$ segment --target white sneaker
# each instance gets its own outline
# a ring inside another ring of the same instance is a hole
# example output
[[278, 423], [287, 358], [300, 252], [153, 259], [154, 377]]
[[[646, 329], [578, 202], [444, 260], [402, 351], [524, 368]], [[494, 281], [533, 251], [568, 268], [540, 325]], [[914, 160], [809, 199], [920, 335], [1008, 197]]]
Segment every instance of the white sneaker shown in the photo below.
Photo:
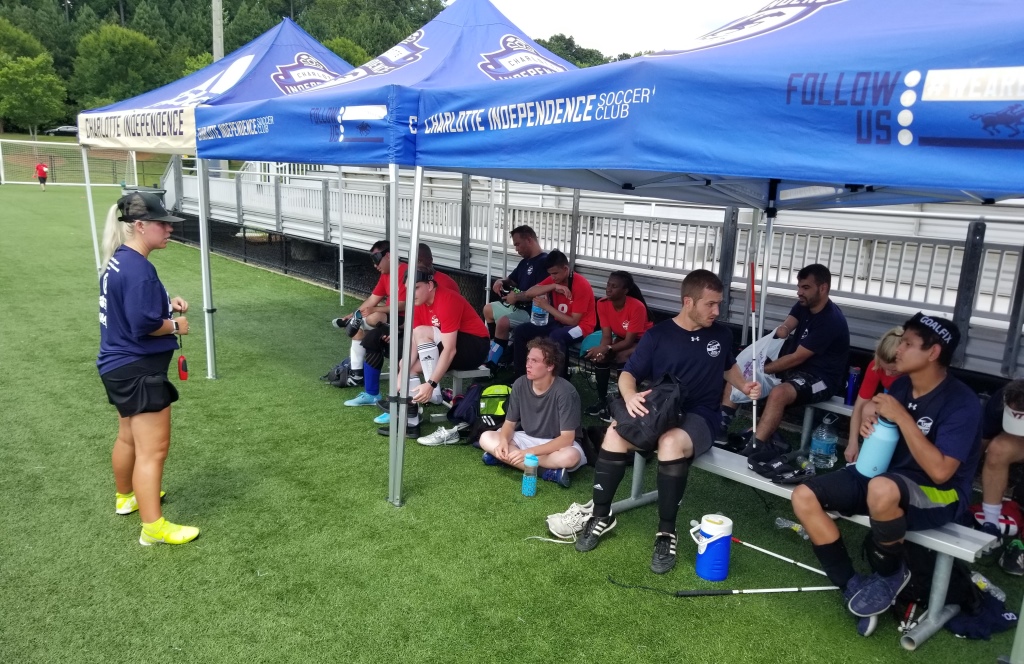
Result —
[[461, 423], [449, 429], [440, 427], [430, 435], [424, 436], [417, 438], [417, 442], [422, 445], [429, 446], [438, 446], [460, 444], [460, 432], [469, 425]]
[[593, 513], [593, 500], [582, 505], [574, 503], [563, 513], [549, 515], [546, 520], [550, 533], [562, 539], [575, 539], [576, 534], [583, 530], [584, 523]]

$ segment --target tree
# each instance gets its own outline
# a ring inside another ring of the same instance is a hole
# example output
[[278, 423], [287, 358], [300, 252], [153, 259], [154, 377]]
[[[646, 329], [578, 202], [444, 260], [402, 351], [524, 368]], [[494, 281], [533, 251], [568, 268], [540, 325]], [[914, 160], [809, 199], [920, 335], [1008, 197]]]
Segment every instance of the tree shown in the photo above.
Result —
[[368, 62], [371, 58], [364, 49], [350, 39], [343, 37], [336, 37], [323, 42], [324, 46], [355, 67], [357, 67]]
[[98, 15], [90, 6], [86, 5], [75, 12], [75, 16], [72, 22], [72, 39], [76, 45], [84, 35], [99, 28], [100, 24], [100, 20]]
[[128, 27], [153, 39], [159, 45], [165, 48], [171, 47], [168, 25], [161, 12], [155, 5], [150, 5], [146, 0], [142, 0], [137, 7]]
[[203, 52], [195, 56], [189, 56], [185, 58], [185, 65], [180, 77], [184, 77], [208, 66], [213, 64], [213, 55], [207, 52]]
[[44, 53], [34, 57], [3, 58], [0, 67], [0, 116], [21, 127], [29, 129], [31, 136], [35, 138], [39, 125], [51, 123], [64, 117], [67, 111], [65, 103], [66, 89], [54, 70], [52, 57], [48, 54]]
[[84, 36], [79, 44], [79, 54], [74, 63], [73, 91], [83, 108], [91, 108], [135, 96], [164, 84], [171, 79], [163, 66], [162, 54], [155, 41], [137, 32], [114, 25], [102, 25], [98, 30]]
[[43, 53], [44, 47], [37, 39], [30, 34], [18, 28], [8, 20], [0, 17], [0, 53], [4, 53], [11, 58], [25, 57], [33, 58]]
[[225, 53], [231, 52], [251, 41], [274, 26], [276, 22], [264, 6], [257, 0], [250, 5], [243, 0], [236, 14], [226, 26], [224, 31]]
[[609, 62], [599, 50], [584, 48], [576, 44], [574, 38], [560, 33], [546, 40], [542, 39], [536, 39], [537, 43], [557, 55], [581, 68], [595, 66]]

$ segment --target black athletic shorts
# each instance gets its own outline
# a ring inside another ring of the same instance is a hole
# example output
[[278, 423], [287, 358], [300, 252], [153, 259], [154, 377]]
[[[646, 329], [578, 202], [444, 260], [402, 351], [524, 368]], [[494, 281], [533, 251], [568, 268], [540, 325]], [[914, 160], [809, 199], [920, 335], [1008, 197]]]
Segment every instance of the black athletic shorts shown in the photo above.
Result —
[[781, 382], [790, 384], [796, 390], [797, 398], [790, 406], [801, 406], [823, 402], [831, 398], [836, 392], [829, 387], [823, 379], [812, 374], [795, 370], [784, 372]]
[[[913, 479], [896, 472], [878, 475], [895, 481], [900, 490], [900, 507], [905, 512], [908, 530], [922, 530], [936, 528], [953, 521], [959, 515], [959, 494], [955, 489], [941, 490], [935, 487], [918, 485]], [[837, 471], [815, 476], [804, 483], [812, 490], [821, 506], [827, 511], [837, 511], [845, 515], [868, 514], [868, 486], [870, 479], [858, 473], [852, 465]]]
[[116, 407], [121, 417], [130, 417], [141, 413], [160, 412], [179, 399], [177, 388], [168, 380], [167, 370], [173, 355], [173, 350], [158, 354], [147, 356], [101, 375], [101, 379], [106, 389], [109, 402]]
[[[490, 347], [490, 338], [475, 336], [459, 331], [456, 337], [456, 353], [449, 370], [462, 371], [476, 369], [486, 362]], [[443, 344], [438, 344], [439, 350], [443, 350]]]
[[47, 180], [47, 177], [43, 176], [45, 177], [38, 177], [38, 180], [40, 184], [45, 184]]

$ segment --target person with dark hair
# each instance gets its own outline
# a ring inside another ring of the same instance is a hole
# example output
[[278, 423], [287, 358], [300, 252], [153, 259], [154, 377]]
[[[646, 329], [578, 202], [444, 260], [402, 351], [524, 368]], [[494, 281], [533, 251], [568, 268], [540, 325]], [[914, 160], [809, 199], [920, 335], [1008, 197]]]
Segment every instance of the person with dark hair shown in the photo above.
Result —
[[[685, 394], [680, 405], [685, 415], [679, 426], [662, 433], [657, 442], [658, 472], [657, 478], [659, 522], [651, 565], [651, 571], [661, 574], [670, 571], [676, 563], [676, 519], [687, 481], [688, 471], [694, 459], [710, 449], [719, 427], [718, 407], [725, 381], [755, 399], [760, 393], [759, 383], [746, 382], [732, 352], [732, 333], [726, 326], [716, 322], [723, 297], [723, 284], [717, 276], [704, 269], [688, 273], [681, 286], [682, 308], [678, 315], [653, 327], [642, 337], [619, 377], [619, 391], [631, 418], [646, 414], [645, 399], [652, 390], [640, 388], [640, 383], [669, 374], [676, 378]], [[590, 551], [617, 525], [611, 510], [614, 495], [624, 476], [628, 461], [636, 448], [618, 433], [614, 421], [601, 444], [594, 472], [593, 509], [575, 546], [579, 552]]]
[[529, 225], [522, 225], [513, 229], [510, 234], [515, 249], [522, 259], [508, 277], [494, 282], [491, 290], [502, 299], [488, 303], [483, 307], [484, 318], [493, 339], [487, 361], [493, 367], [497, 367], [507, 349], [511, 329], [530, 320], [530, 311], [529, 300], [521, 297], [522, 292], [530, 289], [542, 280], [546, 275], [546, 259], [548, 254], [542, 250], [535, 232]]
[[587, 351], [584, 358], [594, 363], [598, 402], [586, 410], [586, 414], [597, 417], [607, 422], [612, 421], [607, 405], [607, 398], [611, 369], [615, 365], [623, 365], [633, 353], [640, 339], [652, 325], [643, 295], [628, 271], [615, 271], [610, 274], [606, 286], [606, 296], [597, 301], [597, 314], [601, 327], [601, 341]]
[[[811, 264], [798, 271], [797, 295], [798, 301], [791, 309], [785, 321], [775, 331], [775, 336], [787, 339], [777, 359], [766, 363], [763, 372], [777, 375], [782, 382], [771, 389], [758, 419], [756, 431], [752, 431], [741, 454], [746, 456], [756, 453], [767, 458], [786, 450], [777, 449], [772, 441], [786, 408], [822, 402], [843, 391], [847, 374], [850, 339], [848, 324], [840, 308], [829, 298], [831, 274], [825, 265]], [[736, 411], [736, 405], [731, 401], [727, 389], [722, 400], [722, 428], [727, 429]]]
[[549, 253], [544, 264], [549, 276], [520, 295], [521, 299], [541, 308], [548, 313], [549, 319], [547, 325], [539, 326], [529, 322], [521, 325], [516, 329], [513, 355], [515, 376], [522, 376], [525, 372], [528, 341], [538, 337], [550, 337], [561, 346], [563, 353], [567, 354], [569, 344], [593, 332], [597, 321], [595, 300], [592, 286], [586, 278], [570, 269], [568, 259], [561, 251], [556, 250]]
[[186, 313], [189, 305], [180, 297], [169, 297], [148, 257], [155, 250], [165, 248], [174, 224], [184, 220], [168, 214], [157, 194], [134, 192], [120, 198], [108, 214], [103, 238], [104, 266], [99, 285], [100, 346], [97, 367], [109, 401], [118, 411], [118, 431], [111, 456], [116, 489], [115, 512], [125, 516], [138, 510], [142, 523], [139, 544], [184, 544], [199, 536], [199, 528], [171, 523], [163, 517], [161, 505], [161, 481], [171, 436], [171, 405], [179, 399], [178, 391], [168, 379], [167, 372], [174, 351], [180, 347], [175, 337], [189, 333], [189, 323], [185, 315], [172, 318], [173, 312]]
[[558, 344], [548, 338], [535, 338], [529, 342], [525, 375], [518, 378], [513, 384], [506, 411], [506, 418], [500, 430], [483, 432], [480, 439], [480, 446], [484, 451], [482, 459], [485, 464], [493, 466], [503, 464], [522, 470], [526, 454], [535, 454], [543, 471], [540, 479], [554, 482], [566, 488], [570, 486], [570, 473], [586, 464], [586, 456], [579, 442], [582, 438], [580, 398], [572, 384], [558, 375], [565, 361], [564, 354]]
[[[380, 274], [377, 284], [371, 293], [357, 309], [363, 321], [350, 344], [350, 373], [348, 386], [363, 386], [363, 392], [343, 403], [346, 407], [374, 405], [380, 397], [380, 376], [385, 358], [389, 352], [389, 344], [392, 327], [389, 320], [390, 278], [390, 243], [385, 239], [372, 244], [370, 257], [374, 267]], [[418, 253], [418, 267], [433, 272], [439, 287], [459, 292], [457, 284], [449, 277], [433, 270], [433, 256], [429, 246], [421, 242]], [[404, 324], [405, 283], [408, 266], [406, 262], [399, 262], [399, 293], [398, 297], [399, 319], [396, 329], [401, 330]], [[350, 317], [335, 319], [331, 322], [337, 327], [346, 328], [355, 312]]]
[[[852, 466], [812, 478], [794, 490], [791, 498], [793, 509], [809, 535], [815, 553], [829, 579], [842, 589], [845, 605], [858, 619], [858, 631], [864, 636], [874, 631], [877, 615], [887, 610], [911, 577], [903, 558], [903, 543], [906, 531], [936, 528], [960, 518], [966, 511], [981, 450], [981, 408], [973, 391], [948, 372], [949, 361], [960, 340], [960, 332], [951, 321], [918, 313], [905, 323], [895, 359], [896, 369], [904, 374], [893, 383], [888, 394], [876, 394], [865, 409], [860, 434], [868, 439], [881, 417], [898, 428], [899, 440], [886, 471], [869, 479]], [[864, 545], [873, 573], [867, 577], [856, 573], [839, 531], [827, 511], [870, 516], [871, 535]]]
[[[419, 424], [420, 404], [441, 403], [440, 382], [449, 369], [460, 370], [474, 369], [484, 361], [488, 347], [487, 330], [479, 315], [458, 292], [438, 287], [433, 272], [417, 269], [412, 334], [416, 354], [412, 359], [409, 384], [405, 393], [413, 402], [408, 421], [407, 436], [425, 445], [438, 445], [450, 442], [446, 437], [435, 443], [432, 437], [420, 438]], [[387, 425], [391, 420], [388, 412], [374, 421]], [[389, 427], [383, 427], [377, 431], [382, 435], [390, 435]], [[416, 373], [422, 373], [423, 381], [413, 379]]]
[[[1024, 379], [1016, 379], [1003, 386], [988, 399], [984, 408], [982, 436], [986, 443], [982, 477], [982, 504], [983, 522], [981, 528], [986, 533], [1002, 537], [1004, 532], [1000, 525], [1003, 497], [1007, 487], [1010, 464], [1024, 462]], [[1024, 575], [1024, 546], [1019, 534], [1008, 541], [999, 560], [1000, 567], [1009, 574], [1016, 576]], [[1020, 529], [1024, 524], [1018, 524]]]

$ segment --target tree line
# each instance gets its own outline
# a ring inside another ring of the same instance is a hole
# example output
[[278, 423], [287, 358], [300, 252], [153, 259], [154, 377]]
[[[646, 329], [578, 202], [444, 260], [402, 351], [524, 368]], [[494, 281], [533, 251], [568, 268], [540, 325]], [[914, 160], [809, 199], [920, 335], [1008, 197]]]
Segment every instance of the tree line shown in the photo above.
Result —
[[[0, 0], [0, 130], [21, 130], [34, 135], [37, 129], [64, 122], [73, 123], [78, 111], [108, 105], [167, 84], [212, 63], [211, 6], [207, 0]], [[381, 54], [436, 16], [445, 6], [444, 0], [223, 0], [224, 51], [228, 54], [273, 27], [285, 16], [290, 17], [320, 42], [355, 67]], [[577, 45], [572, 37], [559, 34], [537, 42], [580, 68], [631, 57], [628, 53], [609, 58], [597, 51]]]

